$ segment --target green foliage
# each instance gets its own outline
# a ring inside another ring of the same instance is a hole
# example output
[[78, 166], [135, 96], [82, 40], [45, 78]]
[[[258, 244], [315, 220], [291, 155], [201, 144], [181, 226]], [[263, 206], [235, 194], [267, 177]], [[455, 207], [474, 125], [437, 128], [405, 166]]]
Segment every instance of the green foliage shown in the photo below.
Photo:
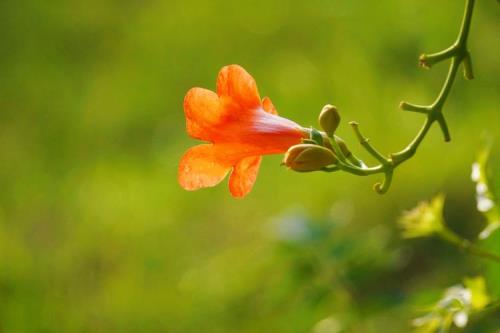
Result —
[[485, 308], [490, 302], [490, 298], [486, 290], [486, 283], [483, 277], [478, 276], [474, 278], [464, 278], [464, 284], [465, 288], [470, 291], [471, 297], [470, 303], [471, 309], [476, 310], [481, 310]]
[[[430, 312], [412, 321], [418, 332], [428, 333], [439, 332], [449, 332], [453, 324], [460, 329], [466, 327], [470, 316], [482, 312], [491, 302], [491, 298], [487, 292], [485, 279], [481, 275], [473, 278], [465, 278], [463, 285], [459, 285], [448, 288], [441, 299], [431, 308]], [[448, 227], [443, 220], [444, 196], [439, 194], [430, 202], [422, 202], [414, 209], [404, 214], [400, 219], [400, 224], [403, 229], [403, 237], [409, 238], [437, 236], [462, 250], [468, 254], [491, 260], [495, 265], [500, 265], [500, 255], [490, 252], [463, 238]], [[497, 206], [492, 200], [493, 196], [488, 189], [487, 178], [485, 174], [488, 152], [483, 149], [477, 161], [473, 163], [472, 179], [476, 184], [477, 210], [486, 214]], [[491, 233], [488, 225], [479, 235], [480, 240], [487, 238]], [[489, 200], [487, 207], [480, 200]], [[496, 311], [500, 302], [491, 307]], [[484, 230], [489, 231], [486, 236]]]
[[471, 177], [476, 186], [476, 193], [477, 209], [485, 216], [487, 223], [485, 227], [479, 235], [480, 239], [487, 239], [496, 229], [500, 228], [500, 210], [495, 201], [495, 199], [488, 176], [488, 160], [490, 153], [490, 147], [486, 147], [481, 150], [475, 162], [473, 163]]
[[467, 325], [470, 315], [483, 310], [489, 303], [489, 297], [486, 291], [484, 278], [480, 276], [472, 278], [466, 278], [463, 285], [457, 285], [447, 288], [442, 298], [434, 305], [429, 313], [422, 317], [418, 318], [413, 321], [413, 325], [417, 327], [416, 331], [425, 333], [444, 332], [448, 332], [453, 324], [459, 328], [463, 328]]
[[429, 202], [421, 202], [418, 206], [403, 214], [399, 221], [403, 233], [403, 237], [408, 238], [425, 237], [440, 233], [444, 228], [443, 217], [444, 195], [438, 195]]

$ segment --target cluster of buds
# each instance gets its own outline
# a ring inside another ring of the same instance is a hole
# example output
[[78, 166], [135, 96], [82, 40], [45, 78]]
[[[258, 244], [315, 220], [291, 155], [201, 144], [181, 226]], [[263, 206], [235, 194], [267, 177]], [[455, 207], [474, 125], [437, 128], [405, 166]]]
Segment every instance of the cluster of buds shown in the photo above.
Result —
[[343, 154], [350, 154], [346, 144], [340, 138], [335, 138], [334, 134], [340, 122], [340, 116], [335, 106], [331, 105], [325, 105], [319, 115], [319, 123], [324, 132], [322, 133], [311, 127], [310, 134], [309, 139], [304, 139], [302, 143], [290, 147], [284, 157], [283, 164], [292, 170], [300, 172], [325, 171], [329, 168], [335, 168], [339, 159], [330, 139], [335, 140], [335, 145], [339, 147]]
[[381, 194], [385, 193], [388, 189], [391, 183], [393, 170], [396, 164], [393, 162], [393, 158], [384, 156], [369, 143], [369, 139], [364, 136], [359, 129], [359, 124], [355, 122], [350, 122], [349, 124], [355, 133], [360, 143], [380, 164], [376, 166], [372, 167], [367, 166], [362, 160], [353, 155], [342, 138], [335, 134], [341, 120], [340, 115], [335, 106], [331, 105], [325, 105], [321, 111], [319, 117], [319, 123], [324, 132], [321, 132], [313, 128], [309, 129], [309, 137], [302, 139], [301, 143], [290, 147], [287, 152], [284, 160], [282, 164], [295, 171], [302, 172], [318, 171], [331, 172], [342, 170], [349, 173], [362, 176], [379, 173], [384, 173], [385, 177], [384, 182], [374, 184], [374, 189]]

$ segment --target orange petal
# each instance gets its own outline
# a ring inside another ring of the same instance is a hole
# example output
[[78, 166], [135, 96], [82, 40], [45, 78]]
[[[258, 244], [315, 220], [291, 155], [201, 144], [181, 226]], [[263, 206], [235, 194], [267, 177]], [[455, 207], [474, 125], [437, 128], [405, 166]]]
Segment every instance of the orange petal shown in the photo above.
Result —
[[221, 116], [221, 108], [218, 95], [209, 90], [201, 88], [192, 88], [187, 93], [184, 99], [184, 110], [186, 118], [186, 128], [189, 135], [195, 138], [203, 140], [210, 140], [210, 130], [212, 126], [218, 122]]
[[262, 101], [262, 105], [264, 110], [269, 113], [273, 114], [278, 115], [278, 113], [271, 100], [269, 97], [264, 97]]
[[217, 94], [222, 97], [229, 97], [245, 109], [254, 109], [260, 106], [261, 102], [256, 83], [252, 76], [244, 69], [238, 65], [230, 65], [222, 68], [218, 75], [217, 84]]
[[218, 150], [213, 144], [203, 144], [191, 148], [184, 154], [180, 162], [178, 173], [178, 180], [180, 185], [187, 190], [196, 190], [205, 187], [211, 187], [216, 185], [222, 181], [232, 166], [219, 158], [220, 155]]
[[229, 180], [229, 187], [232, 195], [236, 198], [241, 198], [247, 195], [251, 190], [255, 182], [258, 172], [261, 160], [261, 156], [251, 156], [253, 157], [248, 157], [241, 160], [235, 165], [232, 173]]

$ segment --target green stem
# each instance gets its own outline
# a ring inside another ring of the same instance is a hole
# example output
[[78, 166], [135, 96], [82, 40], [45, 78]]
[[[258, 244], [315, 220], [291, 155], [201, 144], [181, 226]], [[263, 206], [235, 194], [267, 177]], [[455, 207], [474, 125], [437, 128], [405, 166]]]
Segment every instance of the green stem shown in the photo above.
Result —
[[[386, 192], [390, 185], [394, 169], [401, 164], [414, 156], [418, 148], [428, 133], [433, 124], [437, 122], [443, 133], [445, 141], [450, 141], [450, 134], [442, 110], [455, 81], [458, 69], [463, 62], [465, 77], [470, 80], [473, 76], [470, 54], [467, 48], [467, 44], [475, 0], [466, 0], [465, 10], [459, 33], [455, 43], [443, 51], [432, 54], [420, 56], [420, 62], [425, 68], [444, 60], [450, 59], [450, 66], [442, 87], [434, 102], [430, 105], [419, 105], [403, 102], [399, 106], [404, 110], [416, 112], [426, 115], [425, 122], [413, 140], [401, 151], [391, 154], [388, 159], [374, 147], [361, 133], [356, 122], [350, 123], [360, 143], [380, 164], [373, 167], [367, 167], [349, 151], [349, 156], [345, 155], [334, 136], [330, 137], [322, 131], [321, 136], [331, 143], [330, 147], [339, 159], [337, 165], [338, 169], [355, 175], [364, 176], [385, 173], [385, 183], [375, 185], [375, 190], [381, 194]], [[477, 255], [482, 256], [482, 252], [474, 247], [469, 247], [468, 251]], [[336, 171], [336, 169], [326, 169], [322, 171]], [[304, 129], [306, 133], [312, 130]]]
[[[455, 81], [457, 72], [461, 64], [465, 62], [467, 64], [465, 73], [467, 78], [472, 78], [472, 73], [470, 55], [467, 46], [467, 41], [469, 34], [472, 16], [475, 0], [466, 0], [465, 12], [457, 39], [453, 45], [443, 51], [436, 53], [422, 56], [421, 61], [424, 65], [429, 66], [443, 60], [451, 59], [450, 65], [446, 78], [440, 91], [434, 102], [430, 105], [426, 106], [416, 105], [404, 102], [400, 105], [402, 109], [422, 113], [426, 115], [425, 122], [415, 137], [405, 148], [398, 152], [391, 154], [388, 160], [372, 146], [360, 133], [355, 122], [353, 128], [361, 143], [367, 151], [379, 161], [380, 165], [370, 168], [363, 168], [353, 167], [349, 165], [339, 165], [339, 169], [358, 175], [366, 175], [379, 173], [383, 173], [392, 175], [393, 170], [398, 166], [413, 156], [435, 122], [439, 124], [443, 133], [445, 141], [450, 141], [450, 135], [448, 129], [442, 110]], [[386, 191], [378, 191], [383, 194]]]
[[410, 144], [401, 151], [397, 153], [391, 155], [393, 161], [394, 167], [395, 167], [412, 157], [415, 154], [418, 147], [425, 137], [431, 126], [432, 122], [429, 117], [427, 117], [422, 127], [415, 138], [414, 138]]
[[362, 168], [340, 161], [339, 161], [338, 165], [339, 169], [340, 169], [349, 173], [354, 174], [360, 176], [366, 176], [376, 174], [383, 172], [383, 166], [380, 165], [375, 167], [366, 168]]
[[457, 247], [468, 254], [487, 259], [500, 263], [500, 255], [490, 252], [472, 243], [468, 240], [462, 238], [449, 229], [445, 228], [439, 234], [440, 238]]
[[430, 110], [429, 115], [436, 115], [441, 112], [445, 102], [450, 92], [454, 82], [458, 68], [462, 59], [455, 55], [451, 60], [451, 62], [446, 79], [442, 88], [438, 96], [435, 101], [431, 106]]
[[461, 27], [457, 41], [460, 46], [461, 44], [463, 48], [466, 48], [466, 46], [469, 34], [471, 21], [474, 7], [475, 3], [475, 0], [467, 0], [465, 12]]
[[370, 144], [369, 139], [364, 136], [359, 129], [359, 124], [353, 121], [349, 123], [353, 129], [361, 145], [377, 160], [383, 165], [390, 163], [389, 160], [374, 147]]

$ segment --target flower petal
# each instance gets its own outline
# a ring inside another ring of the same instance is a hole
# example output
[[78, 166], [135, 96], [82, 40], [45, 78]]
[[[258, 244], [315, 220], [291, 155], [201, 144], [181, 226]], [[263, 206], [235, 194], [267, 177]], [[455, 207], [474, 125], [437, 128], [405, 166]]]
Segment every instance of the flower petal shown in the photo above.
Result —
[[261, 156], [252, 156], [250, 157], [244, 158], [235, 165], [232, 173], [229, 180], [229, 187], [232, 195], [236, 198], [242, 198], [248, 194], [252, 189], [256, 179], [258, 172], [261, 160]]
[[262, 101], [262, 105], [264, 110], [267, 112], [271, 114], [278, 115], [278, 113], [270, 98], [268, 97], [264, 97]]
[[253, 77], [244, 69], [238, 65], [230, 65], [222, 68], [218, 75], [217, 84], [217, 94], [221, 97], [230, 97], [235, 102], [245, 109], [254, 109], [260, 106], [261, 102], [256, 83]]
[[178, 180], [180, 185], [187, 190], [196, 190], [205, 187], [211, 187], [216, 185], [224, 179], [231, 167], [231, 165], [220, 158], [221, 155], [217, 147], [211, 144], [204, 144], [193, 147], [186, 152], [181, 159], [178, 171]]
[[218, 123], [221, 117], [221, 108], [218, 95], [209, 90], [201, 88], [193, 88], [189, 90], [184, 99], [184, 110], [186, 118], [186, 129], [189, 135], [195, 138], [203, 140], [210, 140], [210, 130], [214, 124]]

